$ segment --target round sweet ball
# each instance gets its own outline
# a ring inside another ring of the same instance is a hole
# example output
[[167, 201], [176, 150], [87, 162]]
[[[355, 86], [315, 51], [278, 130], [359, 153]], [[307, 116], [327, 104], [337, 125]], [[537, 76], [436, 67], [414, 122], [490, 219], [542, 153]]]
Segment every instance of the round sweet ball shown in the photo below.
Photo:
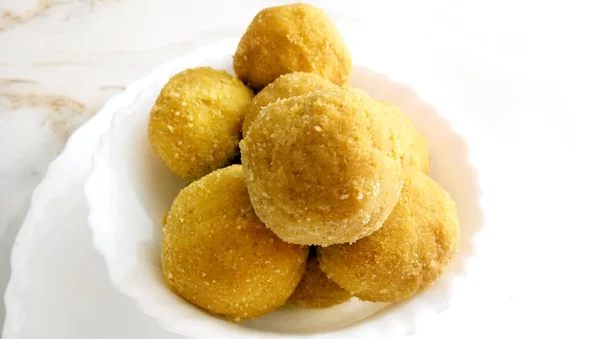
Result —
[[459, 238], [459, 223], [454, 203], [448, 193], [437, 183], [421, 171], [411, 170], [404, 175], [402, 194], [394, 210], [385, 223], [377, 232], [352, 244], [337, 245], [318, 249], [318, 256], [321, 269], [334, 281], [359, 299], [367, 301], [400, 301], [408, 298], [425, 289], [439, 278], [455, 254]]
[[351, 298], [351, 294], [343, 289], [325, 275], [319, 267], [318, 260], [316, 256], [316, 249], [311, 251], [307, 263], [306, 269], [301, 281], [296, 289], [289, 299], [288, 303], [297, 305], [306, 308], [327, 308], [345, 302]]
[[186, 180], [194, 180], [228, 164], [239, 152], [238, 145], [241, 135], [241, 126], [245, 110], [253, 98], [253, 92], [240, 81], [224, 71], [216, 70], [209, 67], [201, 67], [186, 70], [173, 76], [161, 91], [150, 113], [148, 131], [150, 143], [155, 151], [173, 173]]
[[241, 39], [234, 56], [234, 69], [238, 77], [255, 90], [260, 90], [283, 74], [294, 72], [316, 73], [338, 85], [342, 85], [348, 82], [352, 64], [350, 53], [338, 31], [328, 17], [322, 10], [307, 4], [292, 4], [267, 8], [259, 12], [254, 18]]
[[399, 197], [401, 176], [399, 127], [397, 119], [392, 119], [377, 101], [350, 90], [335, 88], [328, 90], [280, 100], [265, 107], [250, 127], [246, 136], [240, 144], [243, 165], [252, 204], [259, 218], [284, 241], [297, 244], [327, 246], [332, 244], [353, 242], [372, 233], [380, 227], [391, 212]]
[[399, 132], [402, 137], [402, 143], [403, 153], [401, 160], [403, 168], [413, 168], [428, 173], [429, 171], [429, 161], [428, 144], [426, 140], [412, 123], [406, 114], [399, 108], [393, 104], [381, 101], [385, 105], [390, 109], [392, 115], [393, 113], [400, 121], [401, 130]]
[[308, 253], [308, 247], [285, 243], [266, 227], [253, 212], [247, 192], [241, 166], [234, 165], [217, 170], [184, 188], [176, 198], [167, 216], [162, 247], [162, 270], [168, 287], [187, 301], [211, 313], [237, 321], [261, 316], [274, 310], [285, 303], [302, 278]]
[[260, 110], [269, 104], [278, 100], [336, 87], [336, 85], [316, 74], [301, 72], [296, 72], [283, 75], [279, 77], [256, 95], [247, 109], [242, 127], [243, 135], [246, 135], [249, 127], [259, 114]]

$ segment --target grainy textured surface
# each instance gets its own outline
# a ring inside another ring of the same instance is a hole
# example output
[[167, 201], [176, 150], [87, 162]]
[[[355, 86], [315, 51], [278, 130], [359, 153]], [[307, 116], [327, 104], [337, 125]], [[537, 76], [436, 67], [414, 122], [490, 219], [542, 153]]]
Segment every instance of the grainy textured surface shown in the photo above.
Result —
[[163, 273], [168, 286], [186, 300], [210, 312], [236, 320], [258, 317], [272, 311], [283, 304], [293, 292], [302, 277], [308, 252], [308, 247], [285, 243], [263, 225], [253, 212], [246, 189], [241, 165], [234, 165], [214, 172], [184, 188], [175, 200], [167, 218], [164, 233], [162, 256]]
[[393, 104], [381, 101], [383, 104], [390, 108], [393, 112], [400, 120], [400, 130], [399, 132], [402, 137], [402, 141], [401, 144], [403, 152], [402, 158], [401, 160], [403, 168], [414, 168], [427, 173], [429, 172], [429, 160], [428, 143], [412, 123], [408, 117], [397, 107]]
[[256, 95], [247, 109], [245, 115], [242, 129], [244, 136], [247, 132], [249, 127], [258, 115], [261, 109], [271, 103], [277, 100], [305, 94], [312, 92], [323, 90], [335, 87], [336, 85], [316, 74], [301, 72], [296, 72], [283, 75], [279, 77]]
[[339, 85], [347, 83], [352, 65], [350, 53], [338, 31], [325, 13], [321, 9], [305, 4], [294, 4], [267, 8], [259, 12], [254, 18], [241, 39], [234, 57], [234, 69], [239, 78], [253, 88], [259, 90], [275, 80], [280, 75], [297, 71], [316, 73]]
[[422, 171], [406, 171], [403, 182], [402, 195], [394, 210], [382, 227], [375, 233], [352, 244], [336, 245], [318, 249], [318, 256], [321, 269], [334, 281], [360, 299], [368, 301], [398, 301], [406, 299], [431, 285], [443, 272], [455, 253], [459, 235], [459, 224], [454, 203], [446, 191]]
[[177, 175], [188, 180], [198, 179], [216, 169], [227, 165], [237, 155], [244, 111], [253, 98], [253, 93], [243, 83], [226, 72], [206, 67], [201, 67], [186, 70], [172, 77], [162, 90], [150, 114], [148, 130], [150, 141], [154, 149], [171, 170]]
[[304, 274], [300, 283], [288, 301], [288, 303], [298, 305], [307, 308], [327, 308], [342, 303], [351, 298], [351, 294], [343, 289], [329, 278], [319, 267], [318, 260], [316, 256], [316, 249], [312, 248], [309, 256]]
[[263, 109], [240, 144], [243, 164], [250, 196], [255, 210], [260, 219], [281, 238], [287, 242], [310, 245], [328, 245], [355, 241], [377, 230], [383, 223], [395, 205], [399, 196], [401, 179], [399, 122], [378, 102], [354, 91], [336, 88], [278, 101]]

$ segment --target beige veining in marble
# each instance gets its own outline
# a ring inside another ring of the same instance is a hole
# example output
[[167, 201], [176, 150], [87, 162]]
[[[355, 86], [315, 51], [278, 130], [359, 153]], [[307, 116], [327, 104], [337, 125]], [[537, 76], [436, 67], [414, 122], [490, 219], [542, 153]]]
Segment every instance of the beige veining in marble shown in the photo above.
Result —
[[37, 84], [38, 82], [33, 80], [27, 79], [21, 79], [9, 78], [1, 79], [0, 77], [0, 87], [8, 86], [16, 84]]
[[105, 85], [99, 87], [99, 91], [111, 91], [116, 90], [120, 91], [125, 89], [126, 88], [125, 86], [117, 85]]
[[8, 10], [4, 10], [4, 11], [1, 17], [2, 19], [0, 22], [0, 32], [8, 29], [12, 27], [17, 25], [26, 23], [38, 17], [48, 10], [54, 6], [65, 3], [52, 0], [38, 0], [34, 7], [19, 13], [14, 11]]
[[38, 67], [47, 67], [66, 66], [90, 66], [93, 64], [89, 62], [74, 61], [68, 60], [47, 60], [49, 61], [44, 61], [31, 63], [31, 66]]
[[85, 0], [81, 1], [73, 0], [38, 0], [33, 6], [23, 11], [18, 11], [5, 9], [0, 16], [0, 32], [5, 31], [15, 26], [28, 23], [41, 16], [52, 9], [59, 6], [71, 5], [75, 2], [80, 2], [87, 3], [92, 9], [101, 4], [105, 4], [122, 1], [120, 0]]
[[90, 114], [85, 105], [79, 101], [69, 97], [64, 96], [50, 95], [31, 93], [14, 93], [0, 92], [0, 99], [4, 99], [8, 102], [7, 109], [14, 110], [24, 107], [32, 108], [46, 112], [45, 119], [54, 133], [64, 141], [70, 136], [79, 125], [79, 121], [87, 119]]

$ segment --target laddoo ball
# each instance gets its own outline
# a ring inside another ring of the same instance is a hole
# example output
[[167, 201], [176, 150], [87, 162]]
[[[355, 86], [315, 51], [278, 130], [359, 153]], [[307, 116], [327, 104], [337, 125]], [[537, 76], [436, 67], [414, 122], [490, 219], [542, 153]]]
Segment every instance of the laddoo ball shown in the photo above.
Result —
[[164, 277], [169, 288], [191, 303], [211, 313], [237, 321], [260, 316], [270, 312], [285, 303], [302, 278], [308, 253], [308, 247], [286, 243], [281, 240], [260, 221], [254, 213], [247, 192], [241, 165], [233, 165], [226, 168], [217, 170], [185, 187], [176, 198], [167, 216], [162, 247], [162, 267]]
[[307, 4], [292, 4], [267, 8], [259, 12], [254, 18], [240, 41], [234, 56], [234, 70], [238, 77], [255, 90], [260, 90], [283, 74], [294, 72], [316, 73], [338, 85], [347, 83], [351, 70], [352, 62], [350, 53], [338, 31], [328, 17], [322, 10]]
[[329, 278], [319, 267], [318, 260], [316, 256], [316, 249], [312, 248], [307, 261], [306, 269], [301, 281], [287, 302], [293, 304], [306, 308], [317, 308], [317, 309], [330, 307], [344, 302], [351, 298], [351, 294], [343, 289]]
[[186, 70], [172, 77], [161, 91], [150, 113], [148, 129], [149, 139], [152, 147], [173, 173], [184, 179], [192, 181], [228, 164], [239, 153], [238, 144], [241, 137], [241, 126], [245, 110], [253, 98], [253, 92], [240, 81], [224, 71], [216, 70], [209, 67], [201, 67]]
[[331, 279], [353, 295], [364, 301], [402, 301], [425, 289], [438, 279], [448, 265], [456, 251], [459, 237], [459, 223], [454, 203], [448, 193], [438, 184], [424, 173], [417, 170], [407, 170], [404, 176], [401, 196], [392, 213], [382, 227], [371, 235], [351, 244], [341, 244], [318, 249], [318, 256], [320, 267]]
[[246, 135], [248, 129], [259, 113], [261, 109], [271, 103], [281, 99], [287, 98], [336, 87], [336, 85], [316, 74], [301, 72], [295, 72], [280, 76], [256, 95], [247, 109], [242, 127], [243, 135]]
[[401, 130], [399, 132], [402, 136], [402, 146], [403, 150], [401, 160], [403, 168], [413, 168], [428, 173], [429, 171], [429, 162], [428, 143], [412, 123], [406, 114], [401, 111], [398, 107], [390, 103], [384, 102], [380, 102], [389, 108], [392, 115], [395, 115], [400, 121]]
[[298, 244], [327, 246], [331, 244], [353, 242], [374, 232], [381, 226], [396, 204], [400, 193], [401, 169], [400, 157], [401, 153], [398, 120], [390, 118], [381, 104], [370, 98], [339, 87], [281, 100], [273, 103], [264, 108], [250, 127], [246, 136], [240, 143], [241, 152], [250, 198], [256, 213], [260, 219], [284, 241]]

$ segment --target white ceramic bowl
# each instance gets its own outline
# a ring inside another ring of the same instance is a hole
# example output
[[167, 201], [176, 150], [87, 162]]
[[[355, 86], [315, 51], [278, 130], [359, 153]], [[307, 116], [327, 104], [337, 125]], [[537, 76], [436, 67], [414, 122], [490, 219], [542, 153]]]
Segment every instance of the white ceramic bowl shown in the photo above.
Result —
[[354, 299], [341, 305], [323, 310], [309, 310], [286, 306], [262, 318], [237, 324], [212, 316], [184, 301], [167, 288], [161, 275], [160, 252], [162, 235], [161, 218], [169, 209], [172, 201], [184, 183], [171, 174], [152, 150], [147, 137], [147, 125], [149, 112], [162, 87], [172, 75], [184, 69], [204, 65], [231, 71], [231, 57], [237, 44], [237, 39], [223, 41], [215, 45], [201, 49], [183, 58], [160, 67], [142, 81], [146, 85], [134, 102], [119, 109], [115, 114], [109, 131], [103, 136], [93, 159], [93, 170], [84, 190], [90, 207], [89, 223], [93, 233], [93, 243], [106, 260], [110, 277], [116, 288], [136, 301], [142, 311], [157, 319], [164, 328], [191, 338], [238, 338], [278, 336], [299, 337], [309, 334], [331, 338], [370, 337], [390, 338], [413, 332], [420, 321], [449, 307], [457, 297], [456, 287], [465, 276], [467, 257], [473, 253], [473, 238], [481, 222], [477, 173], [470, 164], [467, 146], [463, 138], [453, 131], [449, 123], [454, 117], [442, 117], [433, 107], [421, 101], [410, 87], [394, 79], [415, 76], [414, 63], [397, 58], [387, 58], [388, 64], [376, 58], [377, 51], [357, 48], [353, 51], [353, 41], [347, 38], [347, 42], [354, 54], [352, 85], [365, 90], [376, 98], [392, 102], [401, 107], [429, 142], [431, 161], [431, 176], [449, 191], [456, 202], [461, 223], [461, 250], [448, 270], [432, 288], [401, 304], [369, 303]]

